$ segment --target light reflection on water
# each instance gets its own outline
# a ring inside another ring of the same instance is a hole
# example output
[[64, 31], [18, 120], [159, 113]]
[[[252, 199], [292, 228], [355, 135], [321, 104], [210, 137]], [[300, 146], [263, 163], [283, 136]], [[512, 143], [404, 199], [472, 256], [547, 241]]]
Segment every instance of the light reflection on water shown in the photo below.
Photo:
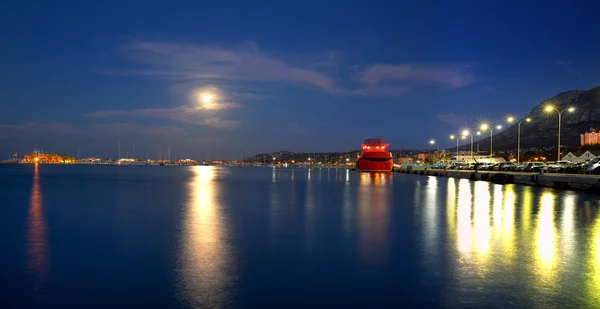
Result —
[[391, 173], [360, 173], [359, 179], [360, 183], [357, 194], [358, 203], [357, 207], [358, 235], [359, 252], [362, 260], [369, 264], [382, 263], [386, 260], [387, 256], [388, 240], [389, 234], [388, 218], [390, 203], [390, 198], [392, 191], [390, 184], [392, 179]]
[[33, 174], [33, 179], [30, 199], [28, 225], [27, 250], [29, 256], [28, 267], [37, 277], [35, 289], [39, 289], [45, 278], [48, 270], [48, 254], [46, 230], [46, 221], [43, 214], [42, 201], [43, 201], [39, 182], [39, 168], [38, 164], [35, 164]]
[[220, 201], [220, 188], [217, 179], [224, 170], [209, 166], [191, 166], [194, 176], [187, 185], [189, 189], [189, 201], [184, 209], [184, 229], [180, 247], [180, 264], [178, 272], [180, 287], [180, 294], [185, 302], [196, 308], [222, 308], [230, 306], [231, 290], [235, 280], [234, 271], [233, 252], [226, 239], [229, 224], [227, 216], [223, 213], [223, 206]]
[[[495, 285], [498, 289], [506, 288], [506, 297], [522, 297], [522, 302], [531, 302], [531, 308], [555, 308], [557, 298], [568, 302], [570, 297], [593, 308], [600, 308], [600, 214], [597, 207], [591, 206], [589, 202], [579, 202], [577, 193], [510, 185], [496, 185], [485, 182], [473, 182], [465, 179], [457, 180], [450, 178], [447, 183], [422, 190], [419, 184], [415, 184], [415, 189], [426, 194], [422, 206], [428, 209], [426, 202], [432, 200], [429, 195], [436, 194], [446, 198], [445, 223], [449, 244], [441, 243], [431, 236], [432, 226], [425, 221], [422, 227], [426, 241], [433, 241], [439, 246], [446, 246], [453, 243], [456, 249], [456, 258], [450, 257], [454, 264], [448, 271], [455, 276], [458, 285], [450, 288], [457, 293], [445, 296], [449, 303], [457, 301], [457, 305], [480, 301], [477, 290], [484, 286], [488, 289]], [[588, 233], [582, 233], [584, 227], [575, 216], [577, 209], [581, 210], [582, 218], [595, 218]], [[425, 244], [421, 249], [425, 258], [431, 254], [430, 244]], [[587, 250], [584, 257], [579, 246], [582, 242]], [[415, 193], [415, 201], [419, 198]], [[432, 219], [425, 215], [426, 220]]]

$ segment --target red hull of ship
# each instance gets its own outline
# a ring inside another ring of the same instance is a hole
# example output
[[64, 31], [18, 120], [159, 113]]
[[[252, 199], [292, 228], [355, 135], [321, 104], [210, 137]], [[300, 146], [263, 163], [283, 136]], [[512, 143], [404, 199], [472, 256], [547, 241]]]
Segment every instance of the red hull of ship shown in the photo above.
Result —
[[362, 172], [391, 172], [393, 168], [393, 159], [390, 158], [388, 161], [380, 162], [374, 162], [370, 161], [367, 159], [363, 158], [359, 158], [357, 162], [357, 167], [356, 165], [357, 170], [358, 170]]
[[382, 139], [366, 139], [361, 146], [362, 152], [361, 157], [357, 160], [356, 167], [357, 170], [363, 172], [391, 172], [393, 168], [393, 158], [391, 154], [387, 149], [389, 145]]

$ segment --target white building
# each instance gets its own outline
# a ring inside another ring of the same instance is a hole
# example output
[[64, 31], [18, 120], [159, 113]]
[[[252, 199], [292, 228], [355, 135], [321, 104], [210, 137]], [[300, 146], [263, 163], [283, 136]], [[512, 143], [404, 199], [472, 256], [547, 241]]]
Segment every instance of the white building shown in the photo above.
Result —
[[467, 155], [459, 155], [451, 158], [452, 163], [453, 162], [462, 163], [503, 163], [507, 161], [503, 158], [499, 157], [494, 157], [490, 158], [489, 155], [472, 155], [474, 156]]
[[583, 162], [594, 159], [598, 157], [600, 157], [600, 151], [587, 151], [583, 153], [576, 153], [570, 152], [562, 158], [562, 160], [567, 161], [575, 162], [578, 163]]

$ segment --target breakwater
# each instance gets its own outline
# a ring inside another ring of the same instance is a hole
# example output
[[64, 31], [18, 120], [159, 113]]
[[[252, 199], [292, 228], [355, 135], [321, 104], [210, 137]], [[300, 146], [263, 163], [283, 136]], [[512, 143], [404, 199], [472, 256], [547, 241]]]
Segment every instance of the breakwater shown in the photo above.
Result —
[[411, 174], [446, 177], [463, 178], [473, 180], [489, 181], [493, 183], [502, 184], [516, 184], [545, 187], [549, 187], [559, 189], [578, 190], [591, 191], [596, 193], [600, 193], [600, 176], [594, 175], [568, 174], [548, 174], [499, 171], [454, 170], [432, 169], [412, 169], [394, 168], [395, 172]]

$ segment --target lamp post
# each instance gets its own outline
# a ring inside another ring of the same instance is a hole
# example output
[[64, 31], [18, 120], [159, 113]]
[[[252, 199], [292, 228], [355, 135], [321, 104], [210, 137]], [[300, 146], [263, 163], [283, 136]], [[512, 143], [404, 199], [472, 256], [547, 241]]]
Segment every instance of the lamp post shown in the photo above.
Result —
[[545, 112], [548, 113], [556, 112], [558, 115], [558, 138], [557, 161], [561, 160], [560, 159], [560, 147], [561, 147], [560, 143], [561, 135], [561, 119], [562, 113], [565, 111], [572, 112], [576, 111], [574, 107], [569, 107], [562, 110], [557, 110], [554, 106], [549, 104], [544, 109]]
[[459, 138], [458, 138], [454, 135], [450, 135], [450, 139], [456, 139], [456, 158], [458, 158], [459, 148]]
[[507, 118], [507, 122], [510, 123], [512, 123], [516, 121], [517, 125], [518, 130], [517, 139], [517, 163], [520, 163], [520, 153], [521, 149], [520, 144], [520, 139], [521, 123], [524, 121], [529, 122], [532, 120], [529, 117], [518, 121], [517, 122], [515, 118], [511, 116]]
[[465, 138], [470, 135], [471, 142], [470, 155], [472, 158], [473, 156], [473, 136], [470, 132], [469, 130], [463, 130], [462, 132], [462, 136]]
[[431, 146], [435, 144], [435, 141], [434, 140], [430, 140], [428, 144], [429, 146], [429, 152], [432, 163], [433, 163], [433, 157], [431, 153]]
[[[490, 134], [490, 160], [493, 156], [493, 150], [492, 146], [493, 136], [493, 127], [489, 127], [487, 123], [486, 125], [485, 123], [481, 125], [481, 130], [484, 131], [489, 130]], [[502, 127], [501, 125], [497, 125], [495, 128], [499, 130], [503, 128]]]
[[[480, 152], [479, 146], [480, 144], [480, 140], [478, 138], [477, 145], [477, 152], [478, 156]], [[482, 133], [479, 131], [477, 131], [476, 134], [478, 136], [480, 136]]]

